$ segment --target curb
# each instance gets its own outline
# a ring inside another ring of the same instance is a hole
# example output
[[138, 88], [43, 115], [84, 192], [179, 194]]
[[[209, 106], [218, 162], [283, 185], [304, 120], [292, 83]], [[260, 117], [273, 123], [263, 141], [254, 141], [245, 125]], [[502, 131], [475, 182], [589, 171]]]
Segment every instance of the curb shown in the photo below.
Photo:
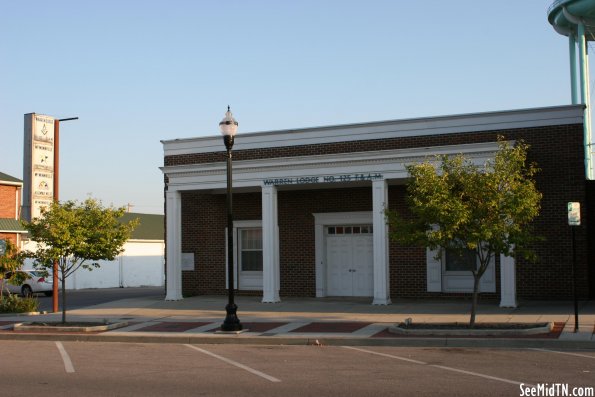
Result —
[[517, 335], [533, 335], [551, 332], [554, 327], [554, 322], [549, 322], [544, 325], [532, 327], [533, 328], [517, 329], [442, 329], [410, 329], [401, 327], [400, 324], [394, 325], [388, 328], [389, 333], [402, 335], [429, 336], [448, 336], [446, 335], [463, 337], [468, 336], [480, 336], [503, 337]]
[[12, 326], [14, 331], [35, 331], [48, 333], [49, 332], [98, 332], [107, 331], [119, 328], [126, 327], [128, 324], [128, 322], [118, 322], [116, 323], [111, 323], [103, 325], [87, 326], [52, 326], [50, 327], [42, 325], [35, 325], [31, 323], [16, 323]]
[[197, 344], [227, 344], [250, 345], [303, 345], [326, 346], [383, 346], [406, 347], [463, 347], [475, 348], [479, 347], [490, 348], [536, 348], [579, 349], [595, 350], [595, 343], [588, 341], [580, 341], [549, 339], [475, 338], [450, 338], [446, 337], [426, 338], [421, 337], [401, 338], [363, 338], [341, 337], [319, 337], [315, 338], [295, 337], [286, 337], [222, 335], [188, 335], [156, 333], [152, 335], [124, 334], [125, 333], [95, 334], [11, 333], [0, 333], [0, 340], [56, 341], [103, 342], [148, 343]]

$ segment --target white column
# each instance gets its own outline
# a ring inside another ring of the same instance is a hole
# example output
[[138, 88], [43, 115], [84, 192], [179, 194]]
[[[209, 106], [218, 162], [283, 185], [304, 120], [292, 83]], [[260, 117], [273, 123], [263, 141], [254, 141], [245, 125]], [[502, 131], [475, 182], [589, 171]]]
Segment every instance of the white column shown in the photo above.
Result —
[[374, 261], [373, 268], [374, 290], [373, 305], [387, 305], [391, 303], [389, 292], [389, 278], [388, 227], [386, 223], [384, 210], [388, 205], [388, 189], [386, 180], [375, 180], [372, 182], [373, 198], [373, 253]]
[[500, 307], [508, 307], [513, 308], [517, 307], [516, 292], [516, 283], [515, 260], [513, 257], [509, 257], [502, 254], [500, 256], [500, 267], [501, 289], [501, 298]]
[[279, 292], [280, 284], [279, 251], [278, 209], [277, 208], [277, 190], [275, 186], [263, 186], [262, 191], [262, 228], [263, 250], [263, 294], [262, 303], [273, 303], [280, 302]]
[[181, 240], [182, 236], [181, 229], [181, 194], [177, 191], [166, 191], [166, 224], [167, 228], [166, 233], [166, 293], [165, 300], [182, 300], [181, 249]]

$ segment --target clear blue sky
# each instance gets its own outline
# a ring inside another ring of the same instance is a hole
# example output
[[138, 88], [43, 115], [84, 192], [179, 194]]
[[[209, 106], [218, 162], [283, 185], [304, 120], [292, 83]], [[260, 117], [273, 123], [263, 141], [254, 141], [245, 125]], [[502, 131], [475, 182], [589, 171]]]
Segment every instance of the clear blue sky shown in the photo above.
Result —
[[135, 212], [163, 213], [162, 140], [218, 134], [218, 124], [229, 103], [240, 124], [239, 133], [334, 124], [561, 105], [570, 103], [567, 39], [555, 32], [546, 20], [550, 0], [450, 0], [403, 1], [397, 0], [197, 1], [111, 1], [0, 1], [0, 171], [22, 178], [23, 114], [34, 112], [62, 118], [76, 116], [81, 119], [61, 124], [61, 199], [85, 199], [89, 195], [118, 206], [131, 203]]

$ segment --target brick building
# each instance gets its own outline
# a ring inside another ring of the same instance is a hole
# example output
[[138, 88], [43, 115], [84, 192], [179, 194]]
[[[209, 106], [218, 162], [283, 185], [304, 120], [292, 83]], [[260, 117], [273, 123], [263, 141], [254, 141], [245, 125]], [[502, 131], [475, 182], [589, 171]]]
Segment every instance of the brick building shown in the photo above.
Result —
[[26, 232], [19, 223], [23, 182], [16, 178], [0, 172], [0, 240], [9, 240], [18, 247], [21, 243], [21, 235]]
[[[583, 206], [583, 224], [576, 228], [579, 296], [586, 298], [595, 291], [588, 249], [589, 234], [587, 196], [595, 190], [585, 179], [583, 140], [583, 106], [573, 105], [556, 107], [389, 121], [243, 134], [236, 135], [233, 154], [235, 287], [240, 293], [261, 295], [264, 302], [277, 302], [283, 297], [366, 296], [375, 304], [386, 304], [404, 297], [434, 297], [457, 296], [472, 290], [472, 277], [445, 256], [436, 261], [436, 254], [421, 247], [403, 247], [389, 240], [383, 212], [384, 207], [404, 210], [407, 175], [405, 165], [422, 161], [438, 154], [463, 154], [480, 164], [494, 156], [499, 135], [510, 141], [524, 140], [530, 145], [529, 160], [537, 163], [541, 170], [537, 177], [538, 188], [543, 194], [541, 215], [535, 220], [535, 231], [546, 239], [534, 246], [539, 258], [535, 264], [507, 257], [494, 258], [482, 280], [481, 290], [484, 295], [499, 300], [502, 306], [515, 306], [517, 298], [534, 299], [571, 299], [571, 232], [567, 222], [566, 202], [579, 201]], [[166, 208], [166, 299], [181, 299], [182, 295], [226, 293], [226, 182], [225, 149], [221, 136], [163, 141]]]

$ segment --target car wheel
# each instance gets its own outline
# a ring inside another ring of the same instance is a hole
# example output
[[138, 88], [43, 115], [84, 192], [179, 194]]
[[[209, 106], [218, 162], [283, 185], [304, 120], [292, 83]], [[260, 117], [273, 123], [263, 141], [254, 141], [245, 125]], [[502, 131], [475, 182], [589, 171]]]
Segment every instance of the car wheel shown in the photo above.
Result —
[[44, 292], [45, 296], [50, 297], [53, 295], [53, 291], [46, 291]]
[[21, 292], [24, 297], [29, 297], [33, 295], [33, 293], [32, 288], [28, 285], [23, 285], [21, 289]]

